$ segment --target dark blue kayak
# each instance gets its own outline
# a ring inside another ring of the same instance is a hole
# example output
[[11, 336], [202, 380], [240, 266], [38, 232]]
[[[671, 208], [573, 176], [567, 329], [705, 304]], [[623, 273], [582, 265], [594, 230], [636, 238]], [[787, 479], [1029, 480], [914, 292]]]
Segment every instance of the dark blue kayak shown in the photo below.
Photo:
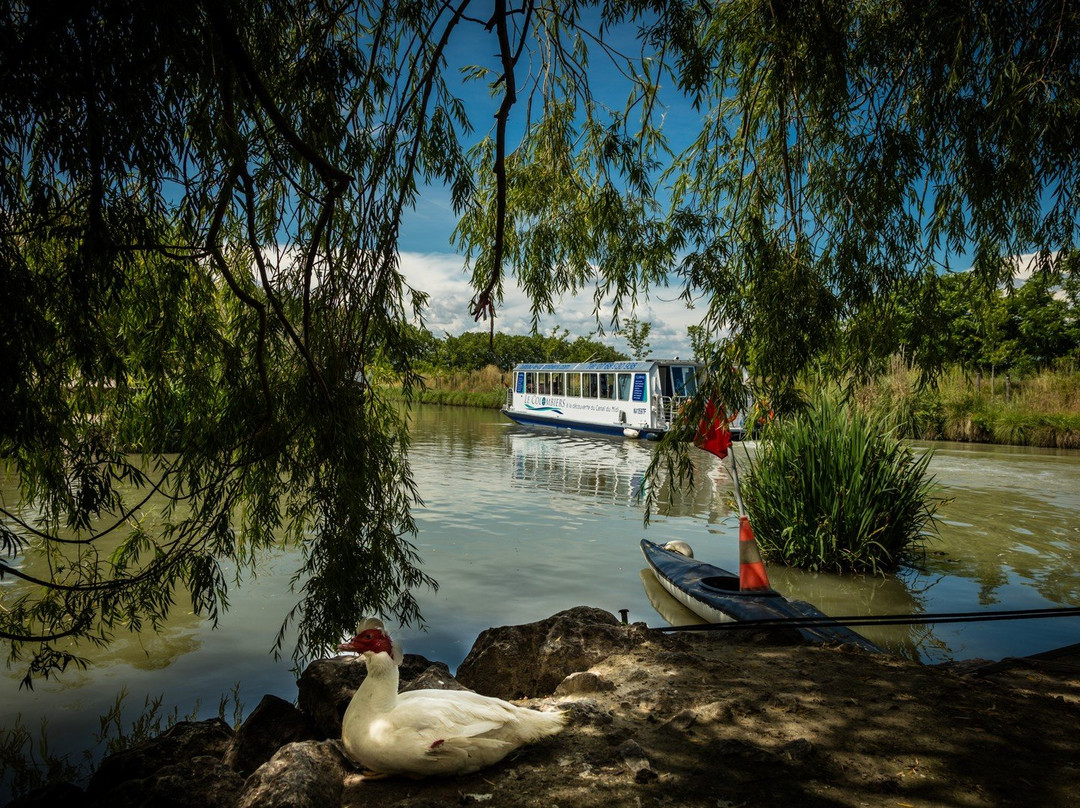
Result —
[[792, 626], [791, 630], [798, 633], [804, 640], [816, 643], [839, 643], [851, 645], [876, 653], [884, 653], [881, 648], [847, 627], [832, 621], [809, 602], [789, 600], [773, 589], [744, 592], [739, 590], [739, 577], [731, 572], [666, 549], [646, 540], [641, 540], [642, 552], [661, 586], [677, 600], [705, 621], [713, 623], [788, 619], [813, 620], [826, 624], [814, 626]]

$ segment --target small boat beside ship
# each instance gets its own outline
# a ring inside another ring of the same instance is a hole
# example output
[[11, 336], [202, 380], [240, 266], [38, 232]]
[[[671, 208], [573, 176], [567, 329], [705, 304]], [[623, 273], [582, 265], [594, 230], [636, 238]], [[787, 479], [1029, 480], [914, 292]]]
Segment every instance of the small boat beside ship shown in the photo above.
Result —
[[[571, 429], [610, 435], [652, 439], [659, 439], [670, 429], [682, 405], [697, 392], [697, 378], [702, 366], [697, 363], [676, 358], [617, 362], [520, 364], [514, 368], [502, 413], [518, 424]], [[742, 432], [741, 416], [731, 427], [734, 438], [740, 437]]]
[[831, 620], [811, 604], [801, 601], [789, 600], [772, 588], [740, 590], [740, 576], [645, 540], [641, 540], [641, 549], [659, 584], [673, 597], [705, 622], [715, 623], [763, 620], [814, 620], [815, 626], [793, 625], [790, 630], [798, 633], [805, 641], [817, 643], [840, 643], [854, 646], [876, 653], [884, 653], [881, 648], [852, 630]]

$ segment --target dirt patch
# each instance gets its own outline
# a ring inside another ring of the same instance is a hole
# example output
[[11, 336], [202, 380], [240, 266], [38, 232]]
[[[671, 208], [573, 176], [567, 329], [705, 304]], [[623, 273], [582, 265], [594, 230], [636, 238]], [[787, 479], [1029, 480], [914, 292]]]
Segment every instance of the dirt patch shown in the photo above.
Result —
[[610, 805], [731, 806], [958, 806], [980, 808], [1015, 805], [1070, 808], [1080, 803], [1080, 677], [1069, 666], [1041, 667], [1031, 664], [980, 676], [836, 648], [738, 645], [689, 634], [617, 653], [589, 668], [610, 688], [527, 702], [532, 705], [556, 705], [571, 712], [571, 723], [563, 733], [476, 774], [456, 779], [360, 781], [356, 775], [346, 779], [343, 806], [436, 806], [466, 804], [573, 808]]

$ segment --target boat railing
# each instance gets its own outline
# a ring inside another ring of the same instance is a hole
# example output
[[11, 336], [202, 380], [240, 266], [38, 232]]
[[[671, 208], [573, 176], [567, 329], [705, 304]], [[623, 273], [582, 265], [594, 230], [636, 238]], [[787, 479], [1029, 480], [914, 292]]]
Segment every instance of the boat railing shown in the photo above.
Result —
[[685, 402], [689, 400], [689, 396], [662, 396], [660, 400], [661, 416], [665, 426], [669, 426], [674, 421]]
[[513, 405], [513, 399], [514, 393], [513, 388], [507, 387], [505, 391], [505, 407], [508, 409], [512, 409]]

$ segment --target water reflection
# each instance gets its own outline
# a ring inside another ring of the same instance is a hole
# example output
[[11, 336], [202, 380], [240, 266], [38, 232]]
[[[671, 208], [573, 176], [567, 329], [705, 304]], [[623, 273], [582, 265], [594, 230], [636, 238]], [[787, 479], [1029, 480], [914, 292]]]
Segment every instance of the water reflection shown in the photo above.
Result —
[[598, 498], [610, 503], [632, 505], [636, 503], [646, 469], [651, 461], [651, 453], [636, 441], [583, 437], [556, 433], [546, 434], [514, 429], [507, 431], [506, 437], [513, 465], [512, 476], [515, 485], [540, 488], [560, 494], [581, 498]]
[[[516, 597], [515, 587], [498, 582], [506, 561], [538, 556], [527, 587], [541, 617], [575, 603], [595, 603], [611, 610], [627, 606], [648, 623], [669, 616], [654, 605], [655, 597], [642, 586], [637, 538], [686, 540], [704, 561], [737, 570], [737, 521], [731, 513], [731, 484], [726, 467], [706, 453], [695, 453], [696, 491], [674, 491], [661, 479], [658, 501], [663, 503], [647, 532], [641, 525], [643, 504], [635, 495], [656, 447], [651, 443], [517, 427], [493, 413], [429, 411], [420, 413], [417, 423], [417, 474], [427, 506], [421, 516], [423, 545], [429, 552], [458, 551], [471, 558], [472, 567], [447, 564], [432, 572], [446, 586], [476, 591], [484, 568], [483, 586], [505, 590], [507, 599]], [[828, 614], [875, 615], [1074, 605], [1080, 601], [1080, 453], [937, 444], [931, 468], [949, 501], [941, 510], [940, 537], [915, 564], [889, 576], [835, 576], [769, 566], [774, 586], [792, 598], [806, 600]], [[1078, 618], [1015, 623], [859, 627], [870, 640], [898, 655], [927, 662], [1033, 653], [1080, 639]], [[468, 483], [468, 491], [458, 487], [452, 499], [426, 492], [446, 486], [448, 477]], [[754, 443], [736, 447], [743, 468]], [[638, 592], [627, 592], [627, 573], [638, 578]], [[558, 572], [548, 578], [548, 567], [554, 559]]]
[[[176, 601], [168, 622], [157, 629], [147, 625], [139, 630], [118, 630], [113, 641], [103, 648], [89, 643], [58, 642], [55, 647], [82, 657], [92, 658], [97, 666], [125, 664], [144, 671], [167, 668], [175, 659], [198, 650], [201, 644], [198, 634], [204, 620], [195, 615], [187, 592], [180, 587], [174, 594]], [[91, 548], [78, 545], [51, 545], [49, 556], [42, 552], [44, 541], [29, 534], [23, 553], [11, 560], [9, 566], [31, 577], [46, 580], [51, 579], [58, 554], [65, 556], [70, 564], [78, 560], [77, 553], [83, 553], [91, 561], [108, 558], [126, 536], [124, 530], [116, 530], [101, 536]], [[18, 474], [10, 467], [4, 467], [0, 475], [0, 501], [24, 524], [43, 531], [42, 514], [20, 499]], [[136, 515], [142, 528], [152, 537], [162, 524], [161, 515], [170, 503], [164, 495], [156, 494], [148, 499]], [[5, 576], [0, 587], [0, 608], [8, 608], [21, 597], [34, 597], [39, 590], [36, 584], [14, 576]], [[74, 671], [60, 681], [65, 687], [90, 675]], [[61, 540], [78, 538], [73, 530], [61, 529], [52, 532]], [[141, 491], [129, 487], [124, 493], [128, 500], [142, 499]], [[13, 523], [8, 526], [19, 531], [19, 526]], [[112, 520], [101, 520], [107, 526]]]
[[[564, 431], [532, 431], [516, 426], [507, 430], [506, 443], [513, 461], [512, 476], [515, 484], [527, 488], [538, 488], [567, 496], [630, 506], [639, 506], [646, 491], [643, 487], [648, 466], [652, 460], [655, 444], [632, 439], [585, 436]], [[657, 500], [661, 513], [666, 516], [709, 516], [718, 501], [717, 494], [729, 485], [725, 469], [714, 468], [706, 456], [695, 457], [698, 486], [693, 490], [674, 489], [663, 475], [658, 483]]]

